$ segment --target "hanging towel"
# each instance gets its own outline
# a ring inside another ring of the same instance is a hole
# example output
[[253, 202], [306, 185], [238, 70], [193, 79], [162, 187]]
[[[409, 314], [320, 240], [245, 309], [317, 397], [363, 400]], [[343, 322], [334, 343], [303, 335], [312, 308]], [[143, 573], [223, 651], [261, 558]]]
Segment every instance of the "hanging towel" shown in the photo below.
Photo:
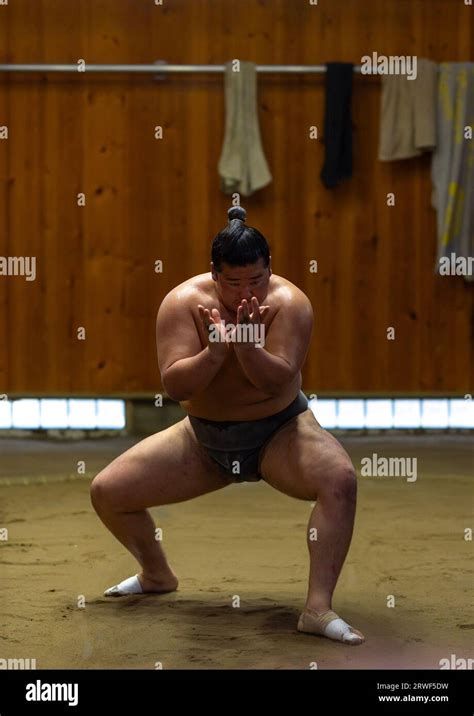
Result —
[[423, 151], [432, 150], [436, 145], [436, 111], [437, 63], [420, 57], [417, 61], [417, 74], [415, 79], [411, 80], [405, 75], [383, 75], [382, 84], [379, 144], [379, 160], [389, 161], [412, 158], [421, 155]]
[[[463, 260], [467, 269], [474, 255], [474, 138], [468, 139], [469, 131], [468, 126], [474, 134], [474, 63], [442, 63], [440, 67], [437, 98], [437, 116], [438, 146], [432, 158], [431, 172], [433, 185], [432, 205], [437, 211], [437, 255], [435, 272], [440, 272], [440, 257], [450, 257], [450, 273], [464, 276], [466, 281], [474, 281], [474, 275], [462, 271]], [[446, 261], [444, 266], [441, 275], [445, 275]], [[470, 262], [464, 260], [471, 258]]]
[[255, 63], [240, 61], [240, 71], [233, 71], [233, 62], [226, 62], [225, 77], [225, 106], [226, 114], [224, 143], [219, 161], [218, 168], [221, 179], [221, 189], [226, 195], [236, 192], [247, 197], [270, 183], [272, 179], [262, 148], [258, 119], [256, 92], [257, 83]]
[[322, 181], [326, 188], [334, 188], [342, 179], [352, 176], [352, 133], [351, 104], [353, 73], [353, 64], [335, 62], [326, 64], [326, 79], [325, 83], [326, 101], [324, 125], [325, 160], [320, 176]]

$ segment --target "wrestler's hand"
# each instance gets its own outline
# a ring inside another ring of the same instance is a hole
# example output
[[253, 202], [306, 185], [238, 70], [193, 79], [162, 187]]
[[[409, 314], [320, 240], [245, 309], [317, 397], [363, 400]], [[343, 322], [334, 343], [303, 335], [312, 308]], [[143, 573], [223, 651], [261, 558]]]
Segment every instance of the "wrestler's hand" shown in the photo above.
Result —
[[228, 355], [229, 348], [225, 328], [221, 320], [220, 314], [217, 308], [213, 308], [211, 312], [200, 304], [198, 304], [199, 315], [205, 328], [208, 333], [208, 346], [210, 353], [216, 356], [221, 357]]
[[258, 299], [253, 296], [250, 303], [244, 298], [238, 308], [237, 315], [237, 323], [251, 323], [260, 324], [267, 313], [269, 309], [269, 305], [263, 306], [259, 306]]
[[[264, 323], [264, 319], [268, 312], [270, 307], [267, 305], [263, 306], [259, 306], [258, 299], [253, 297], [250, 303], [243, 299], [237, 310], [237, 324], [251, 324], [258, 326]], [[232, 333], [230, 339], [235, 341], [235, 346], [243, 347], [247, 345], [254, 346], [254, 345], [261, 346], [261, 336], [265, 326], [252, 332], [248, 333], [249, 341], [243, 343], [236, 340], [237, 326]]]

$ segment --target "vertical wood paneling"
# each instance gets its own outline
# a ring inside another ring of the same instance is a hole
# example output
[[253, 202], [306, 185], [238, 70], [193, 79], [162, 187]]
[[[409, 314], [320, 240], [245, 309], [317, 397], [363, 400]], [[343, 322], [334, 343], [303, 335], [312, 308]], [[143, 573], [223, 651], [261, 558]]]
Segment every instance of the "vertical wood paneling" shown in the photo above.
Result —
[[[8, 255], [8, 218], [9, 206], [8, 195], [10, 188], [10, 183], [8, 159], [8, 153], [5, 148], [5, 140], [0, 140], [0, 255]], [[0, 396], [5, 393], [9, 373], [8, 366], [8, 360], [10, 353], [8, 346], [9, 338], [9, 323], [8, 319], [9, 313], [7, 281], [0, 279]], [[0, 127], [9, 126], [9, 119], [8, 82], [4, 81], [0, 93]], [[8, 57], [8, 34], [6, 24], [0, 22], [0, 46], [7, 49], [5, 53]]]

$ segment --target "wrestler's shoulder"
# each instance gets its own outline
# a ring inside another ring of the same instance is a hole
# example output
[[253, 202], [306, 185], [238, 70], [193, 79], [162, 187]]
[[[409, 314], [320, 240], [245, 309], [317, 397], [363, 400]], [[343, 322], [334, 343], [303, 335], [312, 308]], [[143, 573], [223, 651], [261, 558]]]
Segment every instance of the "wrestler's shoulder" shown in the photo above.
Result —
[[208, 294], [210, 285], [209, 282], [209, 273], [194, 276], [181, 283], [176, 286], [164, 296], [163, 303], [179, 303], [182, 305], [190, 304], [204, 300]]
[[279, 293], [281, 297], [287, 300], [309, 300], [304, 292], [298, 287], [290, 281], [282, 276], [272, 274], [271, 279], [274, 291]]
[[274, 297], [281, 307], [286, 306], [307, 307], [309, 311], [312, 308], [310, 300], [304, 292], [294, 284], [283, 277], [272, 274], [272, 280], [275, 279], [272, 290], [272, 294], [269, 294], [269, 300]]

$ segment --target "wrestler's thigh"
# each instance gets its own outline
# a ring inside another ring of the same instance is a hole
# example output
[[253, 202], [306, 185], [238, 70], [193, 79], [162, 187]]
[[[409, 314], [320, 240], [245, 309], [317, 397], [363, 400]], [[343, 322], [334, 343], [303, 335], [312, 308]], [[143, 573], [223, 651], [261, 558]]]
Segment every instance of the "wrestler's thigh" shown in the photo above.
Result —
[[187, 417], [170, 427], [144, 439], [116, 458], [95, 477], [91, 486], [91, 495], [102, 502], [105, 500], [110, 508], [119, 511], [136, 511], [155, 506], [181, 502], [224, 487], [234, 481], [221, 473], [215, 464], [198, 443]]
[[350, 457], [335, 437], [321, 427], [309, 409], [293, 418], [278, 431], [265, 446], [260, 465], [260, 471], [264, 480], [277, 489], [292, 497], [308, 500], [314, 500], [341, 489], [351, 489], [355, 482], [355, 473]]

